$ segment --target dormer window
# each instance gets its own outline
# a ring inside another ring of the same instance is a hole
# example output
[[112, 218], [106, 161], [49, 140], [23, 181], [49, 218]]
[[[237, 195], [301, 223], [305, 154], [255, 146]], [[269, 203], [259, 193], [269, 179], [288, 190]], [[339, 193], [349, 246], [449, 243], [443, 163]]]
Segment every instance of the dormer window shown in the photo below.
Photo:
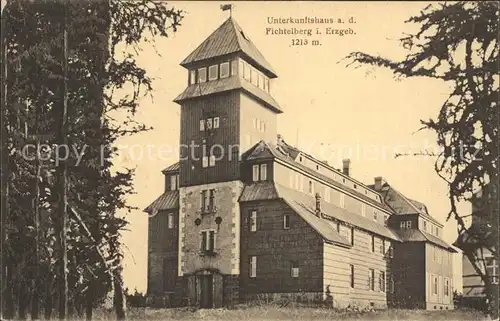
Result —
[[253, 68], [251, 70], [251, 81], [253, 85], [258, 86], [258, 80], [259, 76], [257, 71]]
[[229, 62], [223, 62], [225, 63], [221, 63], [220, 68], [220, 78], [225, 78], [229, 77], [230, 72], [229, 68], [230, 68]]
[[180, 175], [171, 175], [170, 178], [170, 190], [173, 191], [178, 189], [178, 176]]
[[189, 83], [191, 85], [196, 83], [196, 70], [190, 70]]
[[254, 182], [261, 181], [266, 181], [267, 179], [267, 164], [257, 164], [252, 166], [252, 177]]
[[231, 60], [231, 75], [237, 75], [238, 71], [238, 62], [237, 60], [233, 60], [232, 62]]
[[218, 65], [213, 65], [209, 67], [209, 78], [208, 76], [209, 81], [218, 79]]
[[202, 68], [198, 69], [198, 81], [199, 83], [203, 83], [207, 81], [207, 70], [205, 66], [204, 68]]

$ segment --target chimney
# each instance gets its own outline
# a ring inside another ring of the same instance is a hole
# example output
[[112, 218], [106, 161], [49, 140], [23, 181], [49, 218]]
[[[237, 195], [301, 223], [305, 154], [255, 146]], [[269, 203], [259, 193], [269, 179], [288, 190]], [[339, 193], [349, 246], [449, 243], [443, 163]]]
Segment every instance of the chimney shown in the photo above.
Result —
[[381, 191], [382, 187], [385, 183], [385, 181], [383, 177], [379, 176], [374, 178], [374, 189], [377, 191]]
[[317, 217], [321, 217], [321, 198], [319, 194], [320, 193], [316, 193], [315, 198], [316, 200], [315, 213]]
[[343, 166], [342, 171], [345, 175], [350, 176], [350, 159], [344, 159], [342, 160]]
[[277, 134], [277, 144], [278, 146], [282, 145], [283, 141], [283, 139], [281, 135], [282, 134]]

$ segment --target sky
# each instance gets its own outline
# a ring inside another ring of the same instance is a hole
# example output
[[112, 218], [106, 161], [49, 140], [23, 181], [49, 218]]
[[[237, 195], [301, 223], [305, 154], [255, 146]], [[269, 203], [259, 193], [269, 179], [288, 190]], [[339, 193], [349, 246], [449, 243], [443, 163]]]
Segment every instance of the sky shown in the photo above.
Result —
[[[382, 176], [393, 186], [408, 197], [425, 203], [431, 215], [444, 224], [444, 239], [451, 244], [456, 239], [456, 225], [453, 221], [445, 222], [449, 207], [446, 183], [434, 173], [434, 159], [415, 156], [393, 158], [396, 153], [407, 154], [437, 150], [434, 133], [427, 131], [418, 131], [421, 127], [420, 120], [435, 118], [450, 89], [446, 83], [428, 79], [396, 79], [390, 71], [369, 66], [349, 67], [344, 59], [351, 52], [359, 51], [397, 59], [404, 57], [405, 52], [397, 40], [406, 33], [415, 32], [418, 28], [404, 22], [412, 15], [417, 14], [428, 4], [423, 2], [400, 3], [396, 2], [234, 2], [232, 16], [278, 74], [278, 78], [271, 81], [271, 93], [285, 112], [278, 116], [278, 131], [288, 143], [296, 146], [340, 169], [342, 158], [351, 158], [351, 176], [366, 184], [373, 184], [374, 177]], [[127, 288], [146, 291], [147, 265], [147, 214], [141, 211], [164, 191], [164, 178], [160, 170], [177, 161], [176, 148], [179, 144], [180, 106], [171, 101], [187, 87], [188, 72], [178, 64], [229, 17], [229, 12], [220, 10], [221, 2], [168, 2], [168, 5], [184, 11], [184, 18], [177, 32], [169, 34], [168, 38], [155, 38], [155, 47], [145, 44], [136, 61], [154, 78], [152, 97], [142, 99], [136, 119], [154, 128], [150, 131], [122, 139], [119, 143], [123, 151], [116, 163], [116, 167], [136, 167], [134, 183], [136, 193], [128, 198], [129, 204], [140, 208], [126, 216], [130, 224], [123, 236], [125, 247], [125, 266], [124, 277]], [[343, 19], [344, 24], [270, 24], [267, 18], [301, 18], [307, 17]], [[320, 28], [322, 35], [302, 36], [266, 34], [266, 28], [292, 28]], [[350, 28], [356, 33], [348, 35], [327, 34], [326, 28]], [[292, 39], [308, 39], [308, 46], [291, 46]], [[455, 265], [457, 274], [461, 269], [461, 259], [457, 257]], [[171, 153], [157, 154], [161, 148], [171, 149]], [[320, 41], [321, 45], [312, 45], [314, 40]], [[463, 204], [462, 208], [465, 212], [470, 207]], [[356, 23], [347, 23], [352, 16]]]

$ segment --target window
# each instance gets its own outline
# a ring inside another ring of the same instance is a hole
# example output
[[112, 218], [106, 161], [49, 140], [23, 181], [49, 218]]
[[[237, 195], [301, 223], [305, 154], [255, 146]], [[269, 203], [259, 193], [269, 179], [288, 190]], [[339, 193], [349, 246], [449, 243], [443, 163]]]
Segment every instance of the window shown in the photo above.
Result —
[[219, 128], [219, 127], [220, 118], [219, 117], [214, 117], [213, 120], [213, 128]]
[[375, 289], [375, 273], [374, 269], [369, 269], [368, 273], [369, 289], [369, 290], [374, 291]]
[[391, 274], [389, 281], [389, 291], [390, 293], [394, 293], [395, 291], [394, 277]]
[[242, 79], [244, 75], [244, 73], [245, 65], [243, 61], [241, 60], [239, 60], [239, 74]]
[[230, 69], [229, 71], [230, 67], [229, 62], [223, 62], [225, 63], [221, 63], [220, 68], [220, 78], [225, 78], [229, 77]]
[[256, 277], [257, 265], [257, 257], [255, 256], [251, 256], [250, 259], [250, 278], [254, 278]]
[[330, 202], [330, 188], [327, 186], [325, 186], [324, 189], [324, 197], [325, 201]]
[[203, 156], [202, 159], [202, 167], [204, 168], [208, 167], [208, 156]]
[[351, 227], [348, 234], [350, 241], [351, 245], [354, 246], [355, 240], [354, 232], [354, 228], [352, 227]]
[[259, 87], [265, 90], [264, 85], [264, 77], [261, 73], [259, 79]]
[[249, 81], [250, 81], [251, 77], [251, 68], [250, 70], [251, 66], [244, 62], [243, 77], [245, 79]]
[[178, 175], [171, 175], [170, 178], [170, 190], [173, 191], [178, 189]]
[[361, 214], [364, 218], [366, 214], [366, 206], [363, 202], [361, 205]]
[[314, 194], [313, 182], [311, 181], [309, 181], [308, 190], [308, 191], [310, 194]]
[[209, 166], [211, 167], [215, 166], [215, 157], [214, 155], [210, 155], [209, 158]]
[[489, 278], [492, 279], [492, 283], [494, 284], [498, 284], [499, 282], [498, 265], [498, 261], [492, 256], [485, 257], [486, 272]]
[[260, 167], [260, 180], [263, 181], [267, 180], [267, 164], [261, 164]]
[[375, 209], [373, 212], [373, 220], [377, 221], [377, 212]]
[[427, 231], [427, 222], [425, 221], [423, 221], [423, 227], [424, 231]]
[[207, 78], [207, 71], [205, 67], [203, 68], [198, 69], [198, 83], [202, 83], [206, 82]]
[[380, 242], [381, 240], [380, 245], [380, 253], [384, 255], [385, 253], [385, 240], [382, 240], [381, 238]]
[[259, 181], [263, 181], [267, 180], [267, 164], [261, 164], [259, 165], [257, 164], [252, 166], [252, 178], [254, 182]]
[[253, 176], [252, 174], [253, 180], [254, 182], [259, 180], [259, 165], [254, 165], [252, 166], [252, 170]]
[[393, 258], [393, 247], [390, 242], [391, 241], [387, 241], [387, 243], [385, 247], [386, 247], [388, 253], [388, 257], [391, 258]]
[[212, 230], [201, 231], [201, 246], [200, 250], [206, 253], [210, 253], [214, 252], [215, 248], [215, 232], [216, 231]]
[[255, 210], [251, 212], [250, 221], [250, 231], [252, 232], [256, 232], [257, 230], [257, 210], [256, 212]]
[[448, 296], [450, 295], [450, 291], [449, 280], [450, 279], [446, 278], [444, 280], [444, 296]]
[[253, 68], [252, 67], [251, 74], [251, 81], [253, 85], [258, 86], [258, 78], [259, 76], [257, 71]]
[[262, 84], [262, 87], [264, 91], [267, 91], [268, 83], [268, 78], [266, 77], [264, 77], [264, 80]]
[[283, 217], [283, 228], [285, 229], [289, 229], [290, 227], [290, 216], [286, 214]]
[[298, 278], [299, 276], [299, 266], [298, 261], [291, 261], [291, 277], [294, 278]]
[[238, 71], [238, 62], [237, 60], [233, 60], [232, 62], [231, 60], [231, 75], [236, 75]]
[[379, 289], [381, 292], [385, 292], [385, 273], [384, 271], [380, 271], [379, 278]]
[[436, 236], [440, 237], [439, 236], [439, 228], [436, 228]]
[[196, 70], [190, 70], [189, 80], [189, 84], [191, 85], [196, 83]]
[[375, 252], [375, 237], [376, 236], [372, 235], [370, 240], [371, 252]]
[[215, 189], [212, 189], [208, 190], [202, 190], [201, 193], [201, 211], [204, 212], [209, 212], [214, 211], [216, 210], [215, 199], [215, 195], [216, 191]]
[[411, 227], [411, 221], [401, 221], [400, 224], [400, 228], [405, 229], [410, 229]]
[[340, 224], [341, 223], [337, 222], [337, 232], [340, 233]]
[[205, 129], [205, 120], [203, 119], [201, 120], [200, 121], [200, 131], [204, 131]]
[[388, 215], [384, 215], [384, 225], [387, 226], [388, 224]]
[[167, 220], [168, 229], [173, 229], [175, 227], [174, 218], [174, 214], [172, 213], [168, 213]]
[[212, 118], [208, 118], [207, 120], [206, 118], [206, 128], [207, 130], [211, 130], [213, 127], [213, 120]]
[[354, 280], [355, 282], [354, 275], [354, 265], [351, 264], [350, 267], [350, 287], [353, 288], [354, 288]]
[[218, 65], [213, 65], [209, 67], [209, 80], [214, 80], [218, 79]]
[[433, 294], [436, 295], [438, 294], [438, 280], [437, 276], [432, 276], [432, 282], [433, 282], [432, 284]]
[[265, 80], [265, 86], [267, 90], [268, 93], [270, 91], [270, 87], [269, 80], [267, 77]]

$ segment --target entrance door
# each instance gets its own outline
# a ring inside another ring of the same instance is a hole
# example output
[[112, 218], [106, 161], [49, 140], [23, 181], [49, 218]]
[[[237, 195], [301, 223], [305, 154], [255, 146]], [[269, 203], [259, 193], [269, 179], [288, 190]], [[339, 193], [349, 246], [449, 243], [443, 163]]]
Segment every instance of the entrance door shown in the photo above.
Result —
[[200, 293], [200, 308], [213, 308], [213, 276], [211, 275], [200, 275], [199, 277]]

